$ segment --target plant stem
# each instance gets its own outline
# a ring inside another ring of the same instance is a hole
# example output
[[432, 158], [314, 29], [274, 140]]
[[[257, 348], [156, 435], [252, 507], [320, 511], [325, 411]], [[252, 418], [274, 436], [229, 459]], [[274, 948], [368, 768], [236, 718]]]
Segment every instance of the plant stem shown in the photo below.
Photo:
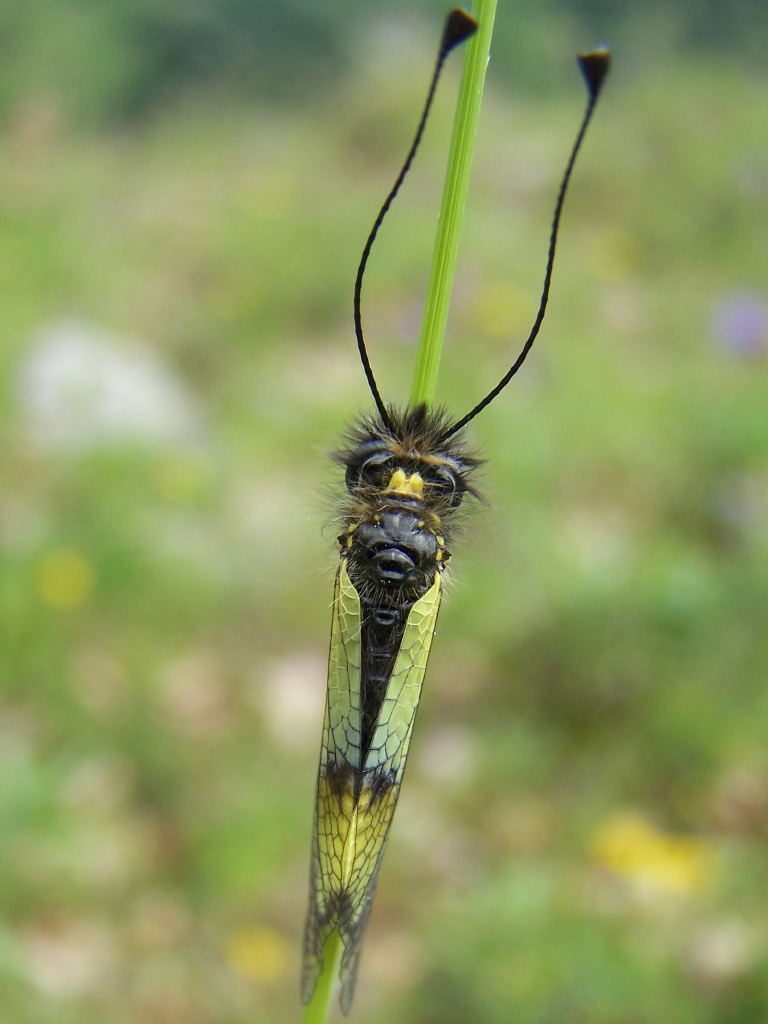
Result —
[[327, 940], [323, 949], [323, 968], [317, 983], [315, 991], [304, 1011], [303, 1024], [326, 1024], [329, 1018], [333, 1000], [337, 987], [336, 983], [342, 949], [340, 937], [338, 930], [334, 930]]
[[472, 13], [478, 23], [478, 31], [467, 44], [450, 148], [441, 207], [410, 400], [411, 406], [432, 401], [434, 396], [462, 222], [469, 180], [475, 140], [495, 14], [496, 0], [475, 0]]
[[[442, 202], [411, 396], [411, 406], [433, 400], [465, 204], [496, 6], [496, 0], [475, 0], [473, 14], [478, 23], [478, 31], [467, 44], [452, 136]], [[302, 1024], [327, 1024], [335, 991], [341, 951], [340, 935], [336, 929], [327, 939], [323, 952], [323, 968], [312, 998], [305, 1008]]]

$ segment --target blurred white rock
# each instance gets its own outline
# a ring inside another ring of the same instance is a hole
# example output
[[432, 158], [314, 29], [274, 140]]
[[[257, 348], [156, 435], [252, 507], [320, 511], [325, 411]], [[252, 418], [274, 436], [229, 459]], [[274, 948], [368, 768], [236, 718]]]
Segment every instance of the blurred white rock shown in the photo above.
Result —
[[20, 368], [18, 379], [18, 393], [25, 428], [32, 441], [41, 447], [58, 451], [87, 449], [117, 442], [189, 441], [199, 439], [202, 425], [202, 414], [193, 397], [171, 367], [144, 342], [122, 337], [85, 321], [64, 320], [45, 327], [34, 341]]

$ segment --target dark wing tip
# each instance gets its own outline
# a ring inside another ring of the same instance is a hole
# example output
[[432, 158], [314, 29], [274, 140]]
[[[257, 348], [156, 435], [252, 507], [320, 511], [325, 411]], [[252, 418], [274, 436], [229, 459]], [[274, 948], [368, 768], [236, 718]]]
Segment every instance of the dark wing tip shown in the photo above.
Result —
[[442, 39], [442, 47], [446, 53], [469, 38], [477, 31], [478, 25], [477, 21], [461, 8], [454, 8], [447, 16]]
[[578, 56], [578, 63], [591, 98], [596, 99], [610, 68], [611, 58], [610, 52], [606, 49], [598, 49], [589, 53]]

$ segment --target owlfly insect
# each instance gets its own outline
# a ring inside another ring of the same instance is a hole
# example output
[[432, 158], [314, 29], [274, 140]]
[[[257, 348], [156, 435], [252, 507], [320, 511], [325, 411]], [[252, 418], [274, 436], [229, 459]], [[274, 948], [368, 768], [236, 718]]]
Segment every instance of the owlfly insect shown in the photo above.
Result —
[[599, 50], [577, 58], [588, 92], [587, 106], [557, 194], [538, 313], [517, 358], [501, 379], [470, 411], [456, 419], [425, 405], [402, 409], [384, 402], [374, 377], [362, 332], [361, 291], [366, 266], [376, 234], [411, 165], [422, 136], [443, 65], [451, 50], [475, 33], [476, 22], [457, 8], [447, 18], [424, 109], [407, 157], [365, 243], [354, 287], [354, 324], [359, 352], [376, 411], [350, 426], [344, 446], [332, 456], [344, 469], [345, 495], [340, 516], [339, 561], [334, 590], [326, 702], [317, 788], [311, 860], [310, 897], [304, 944], [303, 1000], [310, 1001], [323, 968], [324, 946], [335, 931], [342, 946], [340, 969], [342, 1010], [347, 1013], [352, 1001], [360, 951], [402, 779], [451, 554], [452, 527], [463, 501], [478, 497], [472, 478], [481, 461], [466, 450], [463, 429], [502, 392], [521, 367], [540, 330], [548, 302], [560, 218], [573, 167], [609, 66], [609, 53]]

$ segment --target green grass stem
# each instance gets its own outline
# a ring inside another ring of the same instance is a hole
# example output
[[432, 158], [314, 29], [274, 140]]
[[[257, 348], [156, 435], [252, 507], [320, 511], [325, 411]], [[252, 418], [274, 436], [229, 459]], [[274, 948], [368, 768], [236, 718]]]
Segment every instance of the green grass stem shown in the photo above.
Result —
[[[496, 7], [496, 0], [475, 0], [472, 13], [478, 22], [478, 31], [467, 44], [452, 134], [440, 213], [411, 396], [411, 405], [430, 402], [434, 396], [467, 192]], [[341, 950], [340, 934], [334, 930], [324, 947], [323, 968], [313, 996], [305, 1008], [303, 1024], [327, 1024], [337, 986], [337, 976]]]
[[303, 1024], [327, 1024], [337, 989], [338, 971], [342, 948], [339, 932], [335, 930], [329, 937], [323, 949], [323, 969], [318, 981], [314, 994], [305, 1008], [303, 1019]]
[[411, 406], [432, 401], [434, 397], [466, 198], [495, 15], [496, 0], [475, 0], [471, 13], [478, 22], [478, 31], [467, 43], [448, 160], [440, 213], [410, 400]]

